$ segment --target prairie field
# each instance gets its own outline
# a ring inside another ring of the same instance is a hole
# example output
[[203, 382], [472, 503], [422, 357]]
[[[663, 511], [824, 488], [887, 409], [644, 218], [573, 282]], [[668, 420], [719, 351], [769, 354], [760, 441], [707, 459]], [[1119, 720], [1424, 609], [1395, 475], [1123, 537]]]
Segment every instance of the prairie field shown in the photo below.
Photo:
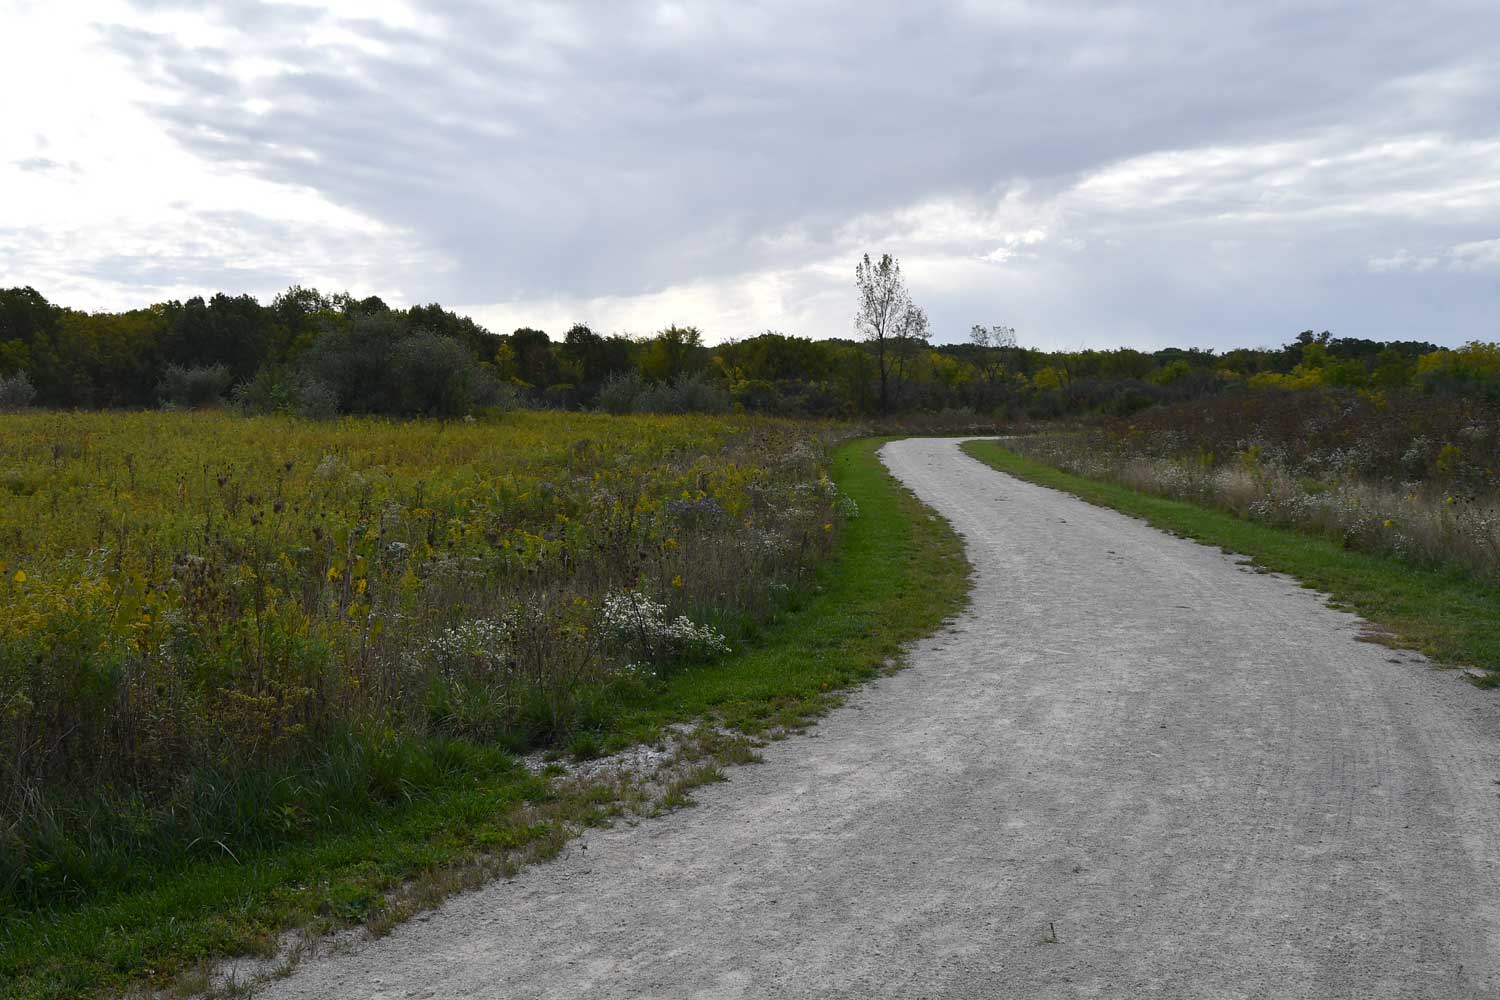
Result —
[[156, 868], [307, 836], [374, 801], [408, 801], [454, 772], [529, 749], [596, 754], [615, 694], [656, 684], [752, 635], [836, 548], [843, 523], [858, 511], [825, 474], [835, 431], [823, 425], [743, 417], [639, 417], [523, 412], [481, 422], [309, 421], [208, 412], [34, 413], [0, 417], [0, 905], [27, 907], [83, 898], [102, 887], [118, 889]]

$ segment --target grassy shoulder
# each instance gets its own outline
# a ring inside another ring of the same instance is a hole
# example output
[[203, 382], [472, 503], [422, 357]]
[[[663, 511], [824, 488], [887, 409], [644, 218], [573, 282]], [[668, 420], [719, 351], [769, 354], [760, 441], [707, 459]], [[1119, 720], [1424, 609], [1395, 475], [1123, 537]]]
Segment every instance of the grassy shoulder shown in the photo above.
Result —
[[[456, 747], [446, 751], [446, 779], [420, 795], [400, 795], [342, 829], [251, 856], [232, 856], [161, 874], [142, 886], [78, 906], [39, 912], [0, 914], [0, 997], [10, 1000], [47, 1000], [105, 995], [136, 986], [193, 986], [193, 974], [217, 956], [277, 954], [286, 930], [367, 924], [378, 931], [468, 885], [509, 874], [520, 864], [550, 856], [582, 828], [610, 822], [628, 791], [609, 783], [566, 782], [533, 773], [510, 755], [484, 748]], [[906, 643], [932, 631], [964, 604], [969, 571], [958, 537], [888, 475], [875, 456], [881, 440], [845, 444], [836, 454], [832, 477], [858, 503], [861, 515], [849, 524], [838, 556], [820, 570], [817, 582], [741, 651], [656, 684], [621, 689], [600, 710], [594, 749], [604, 751], [660, 738], [666, 726], [706, 719], [748, 736], [773, 734], [806, 724], [838, 702], [840, 690], [878, 674]], [[658, 803], [667, 808], [687, 803], [687, 787], [717, 777], [719, 764], [748, 758], [747, 743], [704, 730], [694, 744], [695, 765]]]
[[1325, 539], [1241, 519], [1229, 513], [1185, 502], [1157, 497], [1114, 484], [1087, 479], [1017, 455], [991, 440], [966, 442], [961, 448], [969, 455], [1001, 471], [1143, 519], [1158, 528], [1251, 557], [1261, 567], [1295, 577], [1306, 586], [1329, 594], [1336, 605], [1350, 609], [1389, 633], [1393, 644], [1416, 649], [1444, 664], [1473, 666], [1489, 672], [1487, 686], [1500, 680], [1500, 591], [1462, 571], [1417, 568], [1388, 556], [1351, 551]]

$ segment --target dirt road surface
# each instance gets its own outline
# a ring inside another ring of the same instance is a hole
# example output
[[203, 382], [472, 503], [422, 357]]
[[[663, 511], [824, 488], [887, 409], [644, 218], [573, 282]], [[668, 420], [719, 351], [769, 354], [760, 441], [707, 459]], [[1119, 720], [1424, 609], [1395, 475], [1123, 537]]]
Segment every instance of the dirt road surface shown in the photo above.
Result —
[[887, 445], [887, 466], [965, 535], [976, 574], [972, 608], [950, 629], [913, 648], [909, 669], [864, 689], [807, 736], [771, 746], [762, 765], [733, 769], [729, 782], [699, 792], [700, 806], [630, 828], [591, 832], [556, 861], [452, 901], [439, 911], [347, 953], [309, 963], [265, 993], [273, 998], [890, 997], [1448, 998], [1500, 996], [1500, 699], [1410, 655], [1361, 641], [1361, 623], [1285, 578], [1252, 572], [1224, 553], [1167, 536], [1121, 515], [1001, 475], [960, 454], [956, 441], [922, 439]]

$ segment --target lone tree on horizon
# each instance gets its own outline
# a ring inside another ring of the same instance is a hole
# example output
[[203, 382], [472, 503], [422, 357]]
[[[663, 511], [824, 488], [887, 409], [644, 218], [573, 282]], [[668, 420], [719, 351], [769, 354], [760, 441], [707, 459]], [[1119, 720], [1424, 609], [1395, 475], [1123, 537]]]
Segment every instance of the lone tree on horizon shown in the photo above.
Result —
[[867, 252], [856, 268], [856, 283], [861, 297], [855, 320], [856, 329], [866, 341], [875, 345], [879, 376], [879, 410], [888, 413], [891, 401], [890, 383], [894, 372], [898, 381], [904, 373], [910, 349], [915, 341], [926, 341], [930, 335], [925, 313], [912, 304], [897, 260], [889, 253], [882, 254], [878, 262], [873, 262]]
[[969, 342], [975, 350], [975, 363], [988, 385], [993, 386], [997, 379], [1005, 370], [1005, 356], [1017, 349], [1017, 338], [1015, 328], [1003, 325], [986, 326], [975, 323], [971, 328]]

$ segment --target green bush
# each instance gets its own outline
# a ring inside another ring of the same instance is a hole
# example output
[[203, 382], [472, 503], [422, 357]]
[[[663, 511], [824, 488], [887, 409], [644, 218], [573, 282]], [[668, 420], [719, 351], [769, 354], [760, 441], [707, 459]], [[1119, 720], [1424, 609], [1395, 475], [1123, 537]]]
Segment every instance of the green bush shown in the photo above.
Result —
[[707, 413], [725, 413], [731, 408], [730, 394], [713, 384], [702, 372], [683, 375], [669, 382], [652, 383], [633, 371], [609, 376], [600, 388], [599, 407], [612, 414], [646, 413], [659, 414]]
[[8, 376], [0, 376], [0, 413], [20, 410], [30, 406], [36, 396], [36, 391], [25, 372], [19, 372]]
[[232, 383], [232, 375], [228, 367], [222, 364], [197, 367], [172, 364], [166, 367], [157, 389], [160, 400], [167, 405], [188, 408], [199, 408], [221, 404], [230, 390]]

